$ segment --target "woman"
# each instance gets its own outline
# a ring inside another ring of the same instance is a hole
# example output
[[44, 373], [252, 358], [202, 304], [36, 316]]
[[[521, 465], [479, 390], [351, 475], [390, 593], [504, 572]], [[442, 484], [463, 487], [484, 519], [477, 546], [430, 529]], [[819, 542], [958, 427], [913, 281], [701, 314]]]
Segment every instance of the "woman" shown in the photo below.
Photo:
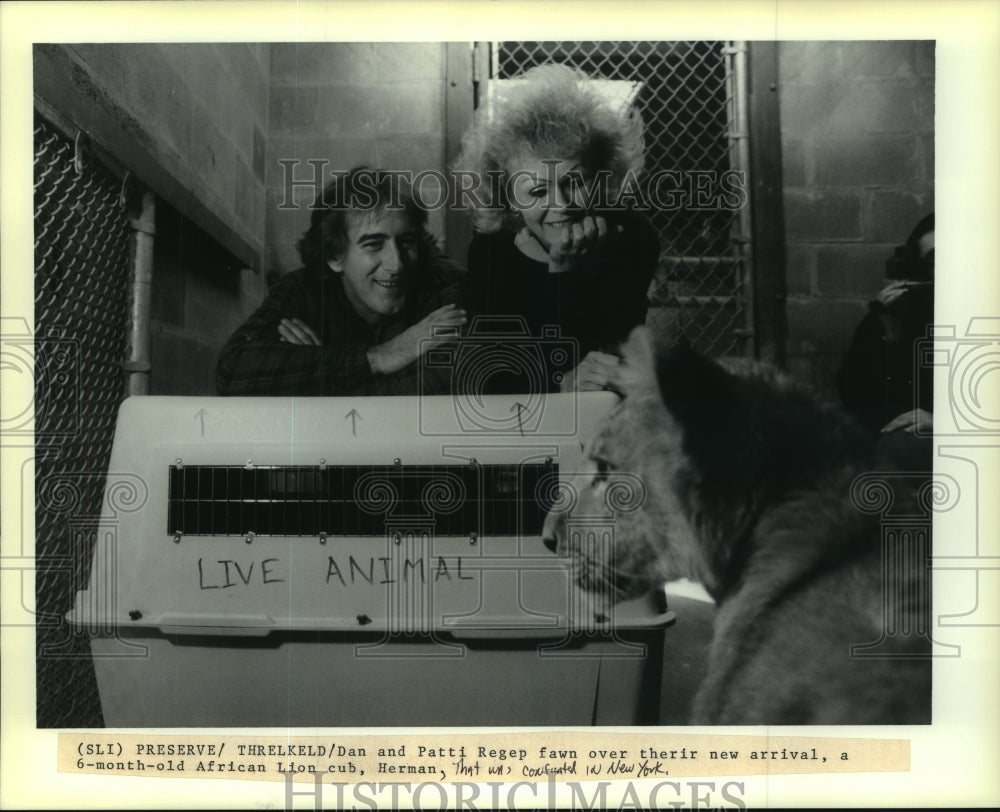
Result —
[[[481, 111], [464, 138], [459, 165], [482, 179], [484, 204], [473, 213], [477, 234], [469, 247], [468, 262], [473, 301], [477, 313], [522, 319], [532, 337], [543, 339], [537, 344], [546, 365], [546, 389], [596, 389], [613, 387], [618, 363], [617, 348], [632, 328], [646, 319], [647, 292], [659, 255], [658, 237], [645, 219], [617, 203], [641, 169], [643, 155], [641, 121], [633, 112], [618, 112], [585, 76], [565, 66], [548, 64], [531, 70], [488, 111]], [[545, 356], [547, 340], [564, 346], [568, 338], [575, 344], [578, 366]], [[524, 375], [501, 381], [498, 374], [487, 391], [515, 391], [524, 386]]]

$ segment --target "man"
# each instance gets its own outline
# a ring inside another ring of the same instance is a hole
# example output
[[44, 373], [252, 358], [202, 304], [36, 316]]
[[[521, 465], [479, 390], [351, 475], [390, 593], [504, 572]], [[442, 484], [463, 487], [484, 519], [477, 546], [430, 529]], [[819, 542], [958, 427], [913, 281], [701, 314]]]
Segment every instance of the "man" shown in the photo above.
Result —
[[385, 395], [447, 392], [450, 375], [419, 375], [417, 361], [428, 349], [447, 340], [441, 335], [456, 334], [466, 322], [464, 272], [441, 253], [425, 230], [427, 214], [390, 175], [362, 167], [337, 177], [324, 189], [313, 210], [310, 227], [298, 244], [304, 267], [283, 276], [271, 290], [267, 299], [232, 336], [219, 355], [217, 385], [221, 395]]

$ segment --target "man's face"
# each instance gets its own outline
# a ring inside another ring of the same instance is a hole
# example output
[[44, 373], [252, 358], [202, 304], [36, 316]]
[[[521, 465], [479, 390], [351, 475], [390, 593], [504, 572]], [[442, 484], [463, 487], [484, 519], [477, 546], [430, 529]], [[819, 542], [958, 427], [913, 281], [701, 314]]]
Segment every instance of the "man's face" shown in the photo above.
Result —
[[328, 264], [333, 271], [342, 274], [345, 292], [356, 312], [370, 324], [399, 312], [404, 307], [418, 259], [419, 231], [404, 211], [384, 211], [380, 213], [352, 212], [348, 219], [348, 247], [338, 260], [329, 260]]

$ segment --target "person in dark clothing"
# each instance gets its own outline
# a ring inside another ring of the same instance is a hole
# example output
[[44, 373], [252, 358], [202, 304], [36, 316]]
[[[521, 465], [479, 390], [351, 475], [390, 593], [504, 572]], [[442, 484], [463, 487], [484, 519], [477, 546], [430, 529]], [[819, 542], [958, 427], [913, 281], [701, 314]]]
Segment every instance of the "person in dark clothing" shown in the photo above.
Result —
[[[634, 112], [617, 110], [584, 75], [565, 66], [548, 65], [533, 69], [488, 110], [481, 112], [464, 138], [459, 165], [491, 180], [485, 204], [472, 213], [477, 233], [469, 247], [468, 260], [473, 307], [477, 313], [517, 318], [523, 330], [540, 342], [572, 342], [577, 353], [547, 370], [546, 390], [613, 388], [618, 366], [618, 347], [633, 327], [645, 321], [648, 289], [659, 257], [659, 238], [641, 215], [614, 205], [622, 186], [634, 182], [643, 160], [641, 121]], [[492, 390], [521, 391], [526, 379], [498, 364], [498, 373], [490, 383]]]
[[304, 267], [280, 277], [264, 302], [233, 335], [221, 351], [217, 369], [218, 393], [226, 395], [351, 395], [434, 394], [448, 391], [449, 377], [418, 369], [418, 359], [465, 323], [467, 291], [465, 272], [441, 253], [425, 230], [426, 214], [403, 189], [393, 188], [389, 176], [362, 167], [337, 176], [323, 191], [313, 210], [310, 227], [298, 244]]
[[[934, 214], [929, 214], [918, 223], [904, 245], [897, 247], [886, 268], [889, 283], [869, 305], [869, 311], [858, 326], [838, 372], [837, 385], [843, 404], [872, 434], [880, 437], [880, 445], [887, 449], [897, 449], [893, 456], [915, 462], [917, 458], [905, 449], [918, 447], [911, 439], [914, 434], [930, 434], [933, 409], [933, 384], [931, 367], [922, 363], [918, 355], [919, 341], [927, 338], [928, 327], [934, 322]], [[922, 446], [918, 453], [922, 462], [930, 449]]]

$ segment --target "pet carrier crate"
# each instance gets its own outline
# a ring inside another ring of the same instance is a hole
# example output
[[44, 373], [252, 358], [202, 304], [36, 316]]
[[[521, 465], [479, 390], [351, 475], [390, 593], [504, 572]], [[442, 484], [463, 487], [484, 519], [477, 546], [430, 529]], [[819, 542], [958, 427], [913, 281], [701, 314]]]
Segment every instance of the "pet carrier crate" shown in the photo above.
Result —
[[[568, 479], [581, 465], [582, 441], [617, 398], [609, 392], [520, 397], [256, 398], [144, 397], [126, 399], [119, 414], [88, 589], [79, 592], [68, 620], [89, 634], [105, 722], [109, 727], [240, 726], [575, 725], [657, 723], [664, 633], [674, 616], [656, 594], [614, 605], [606, 595], [582, 591], [572, 583], [566, 559], [547, 550], [540, 535], [546, 511], [572, 502]], [[642, 483], [625, 475], [607, 512], [574, 520], [573, 530], [600, 544], [614, 544], [614, 507], [642, 503]]]

